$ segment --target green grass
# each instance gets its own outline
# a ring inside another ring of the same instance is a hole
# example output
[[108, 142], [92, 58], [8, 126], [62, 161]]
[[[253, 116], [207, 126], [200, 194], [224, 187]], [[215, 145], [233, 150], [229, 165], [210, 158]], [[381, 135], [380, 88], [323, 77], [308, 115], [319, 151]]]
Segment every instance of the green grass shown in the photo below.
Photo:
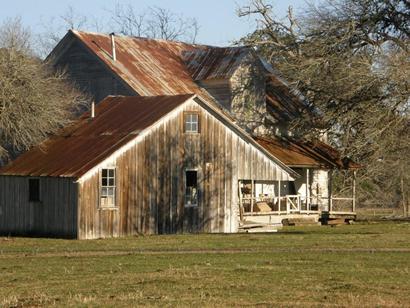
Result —
[[235, 306], [255, 305], [268, 306], [410, 306], [410, 223], [373, 223], [330, 227], [285, 228], [281, 232], [268, 234], [189, 235], [152, 236], [86, 241], [78, 241], [47, 239], [0, 238], [0, 307], [39, 306], [128, 306], [132, 305], [171, 306]]

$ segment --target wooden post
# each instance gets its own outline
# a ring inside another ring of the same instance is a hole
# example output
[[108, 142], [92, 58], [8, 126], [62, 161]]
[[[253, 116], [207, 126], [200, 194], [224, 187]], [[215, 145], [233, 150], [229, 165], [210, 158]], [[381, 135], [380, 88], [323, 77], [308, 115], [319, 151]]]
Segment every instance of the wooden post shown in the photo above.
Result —
[[280, 213], [281, 210], [281, 181], [279, 178], [278, 185], [278, 209]]
[[402, 201], [403, 211], [403, 215], [404, 217], [408, 216], [406, 214], [406, 202], [405, 197], [404, 186], [403, 173], [401, 175], [400, 182], [400, 186]]
[[307, 168], [306, 171], [306, 207], [307, 211], [310, 211], [310, 179], [309, 168]]
[[330, 170], [328, 173], [329, 178], [328, 179], [328, 206], [329, 214], [332, 210], [332, 182], [333, 170]]
[[254, 197], [255, 192], [254, 187], [254, 180], [251, 180], [251, 215], [253, 215]]
[[352, 211], [355, 212], [356, 204], [356, 174], [357, 171], [355, 169], [353, 172], [353, 179], [352, 196]]
[[239, 207], [240, 221], [243, 221], [243, 203], [242, 190], [242, 186], [241, 188], [242, 182], [240, 181], [238, 181], [239, 200]]

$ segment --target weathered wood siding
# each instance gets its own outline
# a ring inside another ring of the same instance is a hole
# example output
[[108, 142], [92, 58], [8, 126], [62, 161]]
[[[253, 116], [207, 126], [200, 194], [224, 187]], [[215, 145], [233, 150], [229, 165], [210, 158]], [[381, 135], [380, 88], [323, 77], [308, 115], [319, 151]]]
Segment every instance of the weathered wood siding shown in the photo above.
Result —
[[40, 177], [40, 194], [41, 202], [29, 202], [29, 186], [28, 181], [29, 177], [15, 176], [0, 176], [0, 234], [6, 235], [43, 236], [77, 238], [77, 185], [72, 178], [64, 178]]
[[[79, 180], [79, 238], [92, 238], [129, 235], [140, 233], [147, 234], [193, 232], [236, 232], [238, 221], [238, 179], [288, 180], [289, 176], [256, 148], [244, 140], [195, 102], [191, 101], [178, 108], [149, 131], [146, 135], [139, 137], [125, 148], [115, 153], [107, 160]], [[99, 169], [109, 166], [115, 166], [117, 171], [117, 199], [118, 209], [99, 209]], [[195, 207], [184, 207], [185, 169], [198, 169], [199, 197], [199, 205]], [[200, 113], [200, 134], [183, 133], [183, 115], [185, 111], [196, 111]]]
[[109, 95], [135, 95], [135, 93], [121, 81], [100, 61], [90, 52], [79, 41], [75, 40], [67, 50], [62, 55], [54, 65], [56, 68], [65, 69], [69, 75], [71, 80], [82, 90], [89, 94], [97, 103]]
[[199, 85], [207, 90], [208, 93], [211, 94], [216, 101], [227, 110], [230, 111], [231, 109], [231, 94], [230, 81], [227, 79], [213, 79], [209, 80], [204, 80], [199, 82]]

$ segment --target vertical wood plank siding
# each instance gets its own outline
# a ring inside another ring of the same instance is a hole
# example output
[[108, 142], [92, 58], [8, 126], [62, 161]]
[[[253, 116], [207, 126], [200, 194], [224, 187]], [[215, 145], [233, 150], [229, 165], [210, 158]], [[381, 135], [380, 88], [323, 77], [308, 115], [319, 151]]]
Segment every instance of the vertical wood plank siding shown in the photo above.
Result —
[[42, 236], [56, 237], [77, 238], [77, 184], [74, 179], [68, 178], [40, 177], [40, 194], [41, 202], [29, 202], [29, 177], [19, 176], [0, 176], [0, 234], [7, 235]]
[[[288, 174], [281, 169], [252, 145], [245, 141], [195, 102], [191, 101], [180, 110], [164, 120], [161, 124], [156, 126], [138, 142], [129, 149], [105, 162], [110, 166], [117, 166], [117, 198], [118, 210], [98, 209], [99, 170], [81, 180], [79, 184], [79, 238], [95, 238], [139, 234], [198, 232], [236, 232], [238, 221], [238, 179], [280, 180], [288, 180]], [[199, 199], [199, 207], [184, 207], [184, 178], [186, 169], [198, 169]], [[183, 112], [195, 111], [200, 113], [200, 134], [183, 133]]]
[[55, 65], [56, 68], [63, 69], [67, 71], [70, 77], [80, 89], [91, 95], [95, 102], [97, 103], [109, 95], [135, 95], [135, 92], [131, 90], [115, 77], [112, 73], [107, 70], [104, 65], [96, 59], [95, 55], [91, 54], [79, 41], [75, 40], [69, 48], [58, 61]]

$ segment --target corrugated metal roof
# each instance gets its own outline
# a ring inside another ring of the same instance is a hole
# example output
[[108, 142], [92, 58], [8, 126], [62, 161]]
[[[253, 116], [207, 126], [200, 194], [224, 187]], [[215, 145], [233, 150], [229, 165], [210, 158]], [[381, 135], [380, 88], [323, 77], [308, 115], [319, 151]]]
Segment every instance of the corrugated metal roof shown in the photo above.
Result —
[[265, 72], [267, 76], [274, 74], [274, 70], [267, 62], [257, 55], [255, 51], [250, 47], [245, 46], [231, 47], [207, 47], [183, 52], [182, 55], [183, 60], [189, 71], [192, 77], [195, 81], [211, 79], [226, 79], [231, 77], [242, 64], [250, 61], [254, 65], [259, 63], [261, 67]]
[[192, 93], [187, 95], [151, 97], [136, 97], [110, 96], [103, 100], [96, 108], [96, 115], [94, 119], [90, 119], [90, 113], [86, 113], [76, 122], [61, 131], [58, 135], [54, 136], [20, 156], [10, 164], [0, 169], [0, 174], [5, 175], [50, 176], [72, 177], [77, 178], [108, 157], [122, 146], [136, 137], [143, 130], [152, 125], [175, 108], [193, 97]]
[[298, 141], [287, 138], [281, 138], [277, 137], [273, 138], [261, 137], [254, 137], [255, 140], [272, 154], [287, 165], [293, 167], [305, 167], [331, 169], [333, 168], [346, 169], [357, 169], [361, 166], [347, 159], [342, 159], [339, 152], [330, 146], [320, 141], [309, 142], [307, 141]]
[[[215, 107], [226, 116], [232, 120], [232, 116], [224, 110], [206, 90], [198, 85], [195, 80], [230, 77], [246, 56], [250, 54], [258, 58], [255, 52], [249, 47], [217, 47], [162, 40], [133, 37], [115, 36], [116, 54], [116, 61], [112, 60], [111, 39], [109, 35], [88, 32], [72, 31], [68, 32], [79, 39], [115, 73], [141, 96], [172, 95], [194, 93], [203, 100]], [[269, 79], [267, 90], [267, 104], [268, 110], [275, 118], [283, 120], [289, 120], [299, 116], [306, 107], [303, 102], [279, 77], [275, 75], [272, 68], [262, 61], [263, 66], [267, 72]]]
[[198, 85], [194, 82], [181, 58], [181, 53], [184, 51], [194, 50], [198, 48], [205, 48], [205, 46], [188, 44], [180, 42], [151, 39], [133, 37], [115, 36], [116, 57], [116, 61], [113, 61], [112, 56], [111, 39], [109, 35], [95, 33], [76, 31], [71, 32], [77, 37], [112, 70], [125, 81], [140, 95], [150, 96], [161, 95], [173, 95], [191, 93], [197, 93], [199, 89]]
[[266, 92], [266, 103], [268, 111], [273, 117], [280, 121], [288, 121], [292, 120], [301, 116], [303, 112], [308, 110], [307, 106], [306, 106], [298, 96], [293, 93], [289, 87], [278, 78], [274, 76], [270, 76], [267, 83]]
[[244, 47], [227, 47], [225, 48], [214, 47], [197, 50], [187, 51], [182, 54], [185, 63], [191, 75], [194, 80], [217, 79], [222, 79], [229, 78], [238, 68], [243, 60], [249, 53], [249, 49]]

